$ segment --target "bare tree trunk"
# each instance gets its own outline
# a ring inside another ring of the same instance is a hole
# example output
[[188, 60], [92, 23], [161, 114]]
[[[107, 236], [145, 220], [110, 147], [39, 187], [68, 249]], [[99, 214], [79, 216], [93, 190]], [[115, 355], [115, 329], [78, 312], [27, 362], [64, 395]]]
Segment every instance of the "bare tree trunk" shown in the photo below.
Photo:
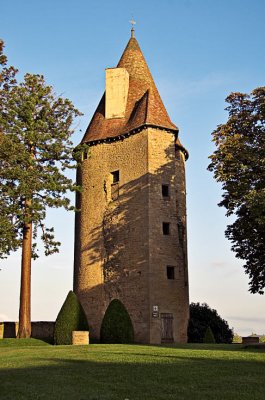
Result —
[[21, 284], [20, 297], [19, 320], [19, 327], [18, 331], [17, 338], [30, 338], [31, 334], [31, 264], [32, 242], [32, 222], [25, 224], [23, 230], [22, 258], [21, 267]]

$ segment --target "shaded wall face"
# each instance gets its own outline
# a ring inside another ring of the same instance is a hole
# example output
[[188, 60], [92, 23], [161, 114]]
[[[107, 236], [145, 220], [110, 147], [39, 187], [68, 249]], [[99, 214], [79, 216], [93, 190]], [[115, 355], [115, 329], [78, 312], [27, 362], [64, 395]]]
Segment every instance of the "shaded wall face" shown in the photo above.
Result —
[[[184, 283], [186, 288], [187, 294], [187, 298], [189, 298], [188, 285], [188, 259], [187, 236], [187, 220], [186, 197], [186, 189], [185, 166], [185, 158], [184, 153], [177, 149], [176, 154], [176, 194], [177, 192], [176, 201], [177, 222], [178, 228], [178, 235], [180, 250], [180, 254], [182, 255], [183, 267]], [[189, 313], [189, 306], [188, 311]]]
[[[137, 134], [116, 142], [101, 144], [91, 147], [91, 157], [84, 161], [78, 173], [80, 183], [84, 188], [77, 205], [81, 210], [76, 219], [75, 262], [75, 290], [84, 308], [88, 318], [91, 337], [99, 338], [100, 327], [106, 308], [112, 299], [117, 298], [121, 300], [131, 316], [135, 332], [135, 341], [146, 343], [161, 343], [161, 314], [174, 317], [169, 322], [173, 325], [173, 341], [185, 341], [188, 315], [188, 291], [184, 252], [185, 244], [180, 236], [179, 220], [185, 225], [185, 175], [183, 158], [176, 158], [174, 134], [160, 130], [149, 128]], [[163, 222], [169, 223], [170, 235], [163, 235]], [[174, 268], [174, 279], [168, 279], [167, 265]], [[162, 184], [168, 185], [169, 195], [166, 199], [162, 194]], [[158, 313], [153, 314], [154, 307], [158, 307]]]
[[108, 144], [101, 144], [91, 147], [91, 155], [89, 159], [84, 161], [79, 172], [79, 178], [83, 188], [79, 206], [82, 211], [77, 214], [76, 227], [75, 260], [75, 290], [86, 312], [91, 329], [91, 335], [98, 338], [101, 324], [106, 308], [112, 299], [117, 298], [122, 301], [132, 318], [137, 341], [147, 342], [149, 328], [148, 283], [148, 193], [147, 154], [148, 150], [147, 131], [126, 139]]
[[[174, 135], [167, 132], [152, 129], [149, 133], [148, 150], [150, 188], [149, 197], [149, 250], [150, 256], [149, 260], [150, 280], [150, 327], [150, 343], [161, 343], [163, 324], [171, 323], [172, 335], [168, 331], [168, 338], [164, 337], [165, 341], [185, 342], [187, 338], [187, 328], [189, 304], [186, 250], [186, 202], [185, 179], [185, 162], [183, 157], [175, 151], [175, 140]], [[162, 185], [168, 186], [168, 196], [164, 196]], [[158, 309], [159, 317], [152, 313], [153, 309]]]

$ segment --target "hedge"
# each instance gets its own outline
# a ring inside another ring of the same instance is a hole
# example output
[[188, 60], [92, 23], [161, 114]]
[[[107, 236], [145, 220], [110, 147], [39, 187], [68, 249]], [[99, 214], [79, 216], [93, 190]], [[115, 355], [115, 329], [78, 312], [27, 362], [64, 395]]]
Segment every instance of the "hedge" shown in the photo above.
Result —
[[113, 299], [109, 305], [105, 313], [102, 323], [100, 333], [100, 337], [101, 343], [134, 343], [134, 332], [132, 322], [130, 317], [125, 307], [118, 299]]
[[73, 291], [70, 291], [57, 317], [55, 325], [54, 342], [58, 345], [67, 345], [72, 344], [72, 332], [77, 330], [82, 331], [88, 331], [89, 327], [85, 313], [77, 297]]

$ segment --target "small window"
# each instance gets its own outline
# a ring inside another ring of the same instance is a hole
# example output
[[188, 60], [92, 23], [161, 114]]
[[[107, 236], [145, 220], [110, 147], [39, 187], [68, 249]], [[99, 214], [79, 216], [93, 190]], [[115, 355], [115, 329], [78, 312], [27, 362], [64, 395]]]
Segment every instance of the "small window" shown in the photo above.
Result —
[[166, 222], [163, 222], [162, 227], [163, 231], [163, 235], [169, 235], [170, 233], [170, 223]]
[[120, 178], [119, 174], [119, 170], [111, 172], [112, 178], [112, 183], [118, 183]]
[[111, 185], [111, 200], [114, 201], [118, 199], [119, 195], [119, 178], [120, 180], [119, 170], [118, 170], [111, 172], [111, 176], [112, 180]]
[[167, 279], [174, 280], [175, 278], [175, 267], [173, 266], [167, 266]]
[[169, 185], [163, 184], [162, 185], [162, 197], [166, 199], [169, 198]]
[[88, 155], [87, 151], [84, 151], [83, 156], [83, 160], [87, 160], [88, 159]]

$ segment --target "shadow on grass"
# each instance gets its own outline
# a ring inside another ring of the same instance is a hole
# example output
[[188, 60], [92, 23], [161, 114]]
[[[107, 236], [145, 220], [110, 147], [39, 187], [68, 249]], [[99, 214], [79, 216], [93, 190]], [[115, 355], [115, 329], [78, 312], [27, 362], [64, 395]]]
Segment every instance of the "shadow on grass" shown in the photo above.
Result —
[[[29, 354], [20, 367], [11, 368], [11, 361], [8, 368], [0, 370], [1, 387], [0, 392], [0, 398], [5, 400], [28, 399], [58, 399], [125, 400], [190, 399], [244, 400], [248, 399], [263, 400], [265, 391], [265, 358], [253, 359], [247, 357], [241, 358], [222, 359], [221, 357], [210, 358], [173, 355], [167, 353], [157, 354], [143, 352], [131, 353], [114, 352], [108, 351], [98, 352], [93, 350], [77, 349], [66, 354], [66, 347], [58, 347], [49, 355], [36, 357], [36, 352]], [[93, 362], [87, 359], [77, 359], [78, 354], [80, 358], [94, 358]]]

